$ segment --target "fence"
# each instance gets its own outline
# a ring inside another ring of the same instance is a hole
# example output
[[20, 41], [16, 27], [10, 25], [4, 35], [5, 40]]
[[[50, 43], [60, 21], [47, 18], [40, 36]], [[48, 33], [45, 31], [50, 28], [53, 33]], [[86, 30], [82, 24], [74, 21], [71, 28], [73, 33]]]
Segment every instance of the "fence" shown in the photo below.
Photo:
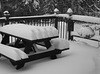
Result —
[[[27, 16], [23, 17], [25, 16], [19, 17], [10, 17], [6, 19], [6, 17], [4, 17], [0, 18], [0, 22], [1, 26], [3, 26], [9, 24], [15, 24], [15, 22], [17, 26], [17, 23], [23, 23], [29, 25], [44, 26], [53, 26], [57, 28], [59, 32], [59, 37], [62, 38], [67, 39], [72, 36], [71, 35], [71, 34], [68, 35], [68, 31], [70, 33], [72, 30], [73, 32], [74, 27], [75, 28], [77, 22], [77, 24], [81, 23], [82, 24], [83, 23], [88, 24], [86, 23], [96, 25], [100, 24], [100, 18], [88, 16], [76, 15], [71, 15], [71, 16], [67, 14], [53, 14], [51, 15], [47, 15], [33, 16]], [[10, 37], [10, 38], [10, 42], [14, 42], [12, 41], [16, 38]], [[73, 29], [71, 30], [69, 29]], [[73, 37], [72, 38], [73, 40]]]
[[[16, 24], [17, 25], [19, 23], [23, 23], [27, 25], [43, 26], [52, 26], [58, 29], [59, 33], [59, 37], [62, 38], [67, 39], [67, 34], [68, 20], [67, 19], [62, 17], [59, 13], [59, 15], [51, 14], [53, 15], [47, 15], [33, 16], [29, 16], [23, 17], [25, 16], [21, 17], [9, 17], [8, 19], [8, 16], [6, 20], [6, 17], [4, 17], [0, 18], [0, 22], [1, 26], [2, 26], [9, 24]], [[17, 39], [13, 37], [8, 37], [10, 38], [6, 40], [9, 40], [7, 42], [9, 43], [10, 41], [10, 43], [15, 41]], [[68, 14], [65, 15], [68, 16]]]

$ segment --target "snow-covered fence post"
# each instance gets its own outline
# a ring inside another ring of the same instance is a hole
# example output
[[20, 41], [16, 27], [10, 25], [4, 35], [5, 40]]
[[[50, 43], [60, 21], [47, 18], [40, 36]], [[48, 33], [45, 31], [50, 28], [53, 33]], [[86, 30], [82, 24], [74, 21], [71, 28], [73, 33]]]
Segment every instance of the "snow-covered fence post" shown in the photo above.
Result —
[[[55, 28], [59, 27], [58, 26], [58, 19], [59, 18], [55, 17]], [[59, 14], [59, 11], [56, 7], [54, 10], [54, 14]]]
[[8, 11], [4, 11], [4, 13], [3, 13], [6, 18], [5, 21], [5, 25], [9, 24], [9, 19], [10, 13]]
[[71, 33], [74, 29], [74, 21], [72, 20], [72, 16], [73, 12], [71, 8], [70, 7], [67, 11], [68, 16], [69, 14], [68, 23], [68, 40], [73, 40], [73, 36], [71, 36]]
[[[9, 17], [10, 15], [8, 11], [4, 11], [4, 13], [3, 13], [6, 18], [5, 21], [5, 25], [9, 24]], [[9, 36], [7, 35], [5, 35], [1, 43], [5, 44], [9, 43]]]
[[56, 7], [54, 10], [54, 14], [58, 14], [59, 12], [59, 11]]

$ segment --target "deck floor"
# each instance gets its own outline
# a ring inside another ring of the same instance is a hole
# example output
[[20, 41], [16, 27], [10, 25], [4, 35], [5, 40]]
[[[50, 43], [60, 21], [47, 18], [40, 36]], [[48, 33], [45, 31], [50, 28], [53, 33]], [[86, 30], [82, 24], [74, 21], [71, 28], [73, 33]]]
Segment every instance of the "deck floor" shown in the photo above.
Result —
[[98, 49], [94, 47], [88, 45], [84, 43], [80, 42], [69, 41], [70, 45], [70, 50], [65, 51], [61, 54], [58, 55], [58, 59], [52, 60], [48, 58], [46, 58], [30, 62], [25, 64], [25, 65], [22, 69], [18, 70], [16, 70], [14, 66], [13, 67], [7, 59], [0, 59], [0, 73], [3, 74], [100, 74], [100, 49]]

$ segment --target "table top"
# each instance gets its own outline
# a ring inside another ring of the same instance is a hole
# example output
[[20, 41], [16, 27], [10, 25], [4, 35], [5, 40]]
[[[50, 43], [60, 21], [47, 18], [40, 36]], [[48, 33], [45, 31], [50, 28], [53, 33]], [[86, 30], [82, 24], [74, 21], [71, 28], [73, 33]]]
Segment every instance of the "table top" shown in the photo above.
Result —
[[6, 34], [10, 35], [11, 36], [23, 39], [30, 40], [30, 41], [44, 39], [49, 38], [53, 38], [58, 37], [58, 30], [53, 27], [49, 26], [46, 27], [34, 26], [22, 24], [15, 24], [11, 25], [7, 25], [0, 28], [0, 32]]

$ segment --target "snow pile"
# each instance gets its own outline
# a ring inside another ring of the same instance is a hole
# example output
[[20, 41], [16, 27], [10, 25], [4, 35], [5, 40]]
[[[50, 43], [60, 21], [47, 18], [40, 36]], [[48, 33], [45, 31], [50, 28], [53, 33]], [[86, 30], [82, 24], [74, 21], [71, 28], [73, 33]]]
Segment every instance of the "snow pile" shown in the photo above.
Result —
[[62, 50], [63, 49], [70, 48], [70, 46], [68, 40], [60, 38], [53, 38], [55, 39], [51, 39], [51, 41], [50, 41], [52, 46], [51, 47], [51, 48], [55, 47], [53, 48], [58, 49]]
[[94, 36], [95, 35], [94, 30], [93, 31], [91, 27], [81, 27], [78, 32], [78, 34], [82, 37], [86, 38], [90, 38]]
[[58, 30], [56, 28], [49, 26], [47, 26], [43, 27], [45, 26], [41, 27], [43, 26], [39, 27], [41, 26], [35, 26], [23, 24], [12, 24], [10, 25], [11, 24], [4, 26], [0, 28], [0, 31], [10, 34], [16, 36], [27, 39], [32, 40], [41, 39], [51, 37], [58, 36]]

